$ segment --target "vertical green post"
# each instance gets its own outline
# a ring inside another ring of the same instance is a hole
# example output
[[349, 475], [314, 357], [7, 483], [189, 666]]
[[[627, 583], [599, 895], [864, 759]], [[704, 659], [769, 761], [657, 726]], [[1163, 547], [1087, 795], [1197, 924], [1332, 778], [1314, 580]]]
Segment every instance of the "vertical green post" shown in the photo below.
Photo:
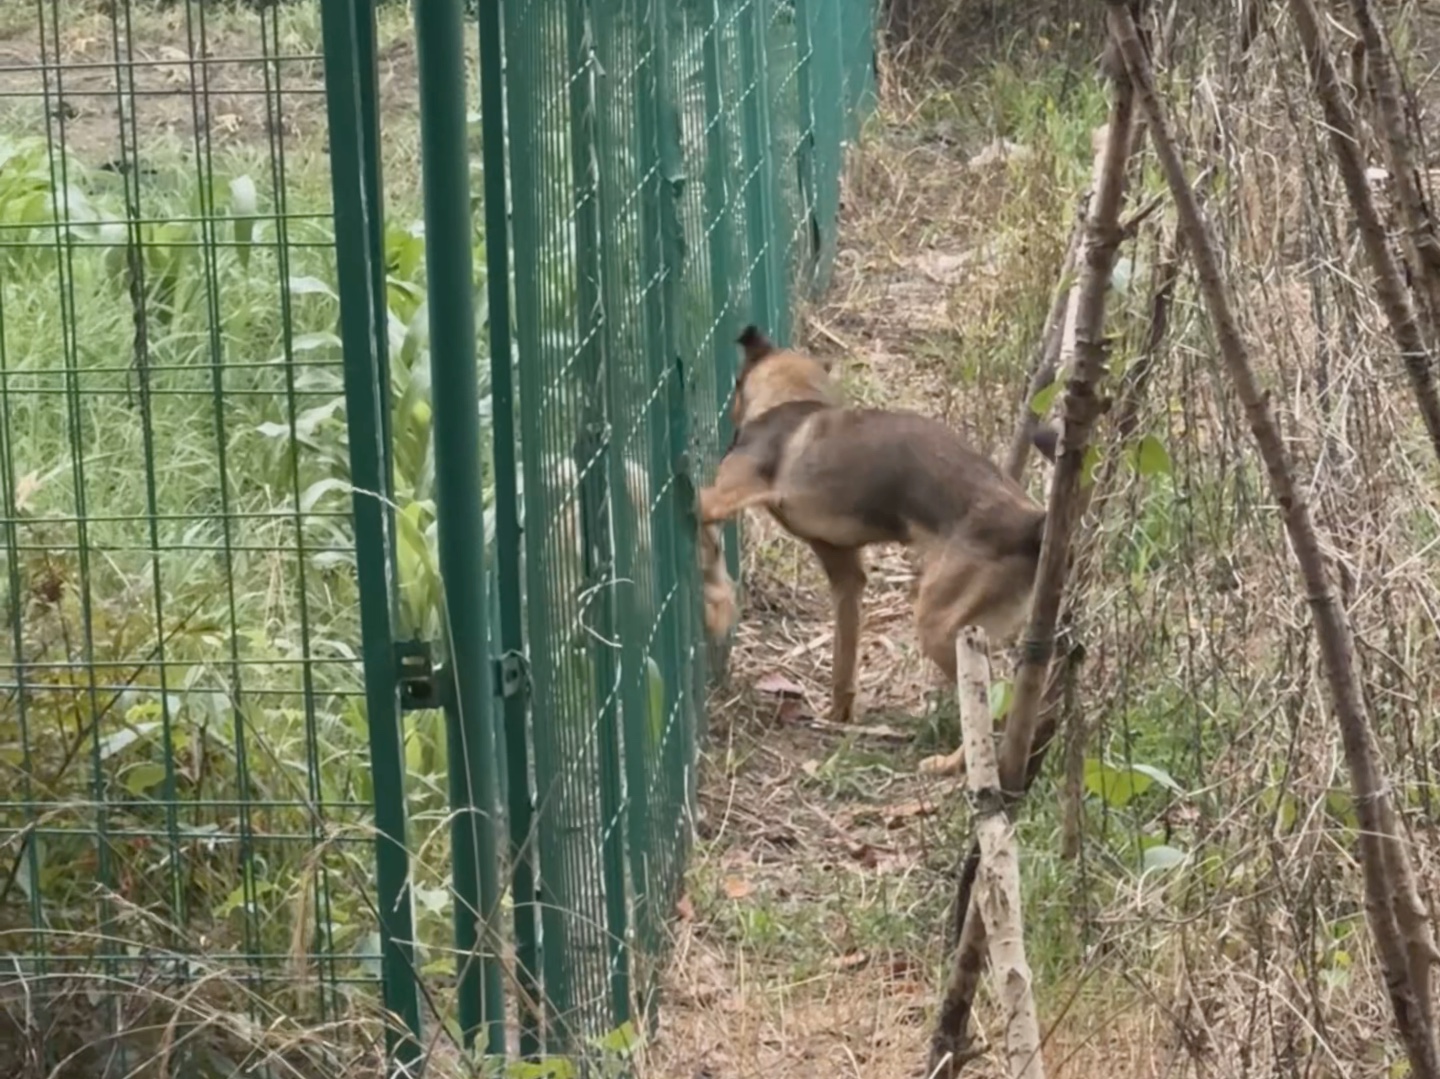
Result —
[[[725, 173], [733, 167], [726, 122], [722, 75], [731, 66], [722, 26], [719, 0], [712, 0], [702, 59], [706, 124], [706, 154], [703, 201], [708, 241], [709, 283], [712, 310], [711, 351], [718, 409], [717, 434], [720, 453], [727, 448], [734, 434], [729, 405], [734, 386], [738, 353], [734, 341], [741, 327], [733, 325], [733, 286], [732, 277], [730, 203]], [[724, 531], [726, 560], [732, 579], [740, 580], [739, 543], [739, 518], [729, 522]]]
[[[355, 30], [358, 55], [371, 59], [358, 67], [359, 120], [365, 145], [376, 148], [364, 157], [366, 191], [373, 193], [375, 211], [371, 216], [367, 233], [370, 255], [371, 283], [375, 311], [387, 312], [389, 302], [384, 237], [382, 160], [379, 151], [381, 128], [376, 57], [375, 0], [356, 0]], [[380, 416], [385, 475], [393, 475], [392, 409], [387, 406]], [[388, 394], [390, 383], [390, 363], [387, 332], [381, 339], [377, 367], [377, 377]], [[392, 575], [396, 572], [393, 548], [391, 552]], [[387, 512], [393, 516], [393, 509], [387, 506]]]
[[[659, 944], [664, 905], [649, 903], [652, 819], [647, 747], [653, 736], [648, 647], [651, 627], [641, 613], [654, 614], [649, 603], [641, 603], [640, 592], [653, 597], [653, 566], [643, 564], [640, 515], [648, 513], [649, 505], [636, 507], [630, 495], [630, 465], [623, 441], [629, 419], [636, 409], [633, 373], [626, 361], [643, 360], [632, 345], [634, 329], [627, 321], [635, 294], [625, 288], [627, 274], [634, 269], [637, 238], [622, 226], [602, 230], [599, 237], [602, 257], [600, 291], [606, 352], [603, 390], [611, 444], [608, 453], [615, 627], [619, 656], [620, 715], [623, 727], [623, 754], [617, 760], [602, 759], [602, 770], [614, 767], [624, 776], [623, 837], [629, 864], [629, 923], [635, 943], [630, 959], [648, 956]], [[628, 60], [625, 49], [631, 36], [630, 5], [591, 5], [592, 30], [597, 60], [602, 71], [618, 71]], [[598, 155], [598, 212], [601, 223], [622, 220], [639, 163], [615, 152]], [[633, 113], [624, 107], [625, 88], [613, 78], [595, 79], [596, 142], [614, 147], [634, 138]]]
[[[606, 412], [606, 313], [601, 302], [601, 250], [600, 181], [596, 132], [594, 9], [590, 0], [568, 0], [567, 20], [570, 150], [574, 201], [578, 362], [584, 398], [574, 454], [580, 501], [584, 572], [595, 613], [586, 622], [596, 628], [589, 645], [595, 700], [598, 704], [595, 733], [599, 754], [601, 857], [609, 963], [608, 982], [613, 1026], [618, 1027], [630, 1018], [629, 954], [622, 815], [618, 677], [612, 547], [607, 489], [610, 484], [610, 440]], [[628, 498], [624, 482], [608, 498]]]
[[[695, 578], [694, 491], [690, 474], [684, 367], [678, 352], [679, 293], [685, 242], [679, 215], [679, 199], [685, 180], [681, 158], [680, 120], [669, 91], [668, 6], [663, 0], [651, 0], [639, 28], [639, 52], [644, 58], [637, 75], [642, 175], [648, 178], [643, 192], [642, 233], [644, 280], [660, 283], [646, 293], [647, 353], [651, 382], [659, 391], [654, 403], [661, 411], [649, 421], [652, 479], [672, 488], [651, 519], [659, 596], [673, 596], [673, 608], [662, 616], [669, 623], [660, 632], [665, 717], [659, 766], [664, 777], [665, 811], [651, 818], [671, 824], [670, 833], [652, 840], [652, 864], [668, 888], [678, 883], [686, 844], [694, 736], [694, 698], [692, 677]], [[652, 895], [649, 900], [669, 903], [670, 895]], [[650, 986], [646, 998], [655, 999]]]
[[803, 229], [803, 243], [798, 278], [808, 296], [814, 288], [820, 243], [818, 220], [816, 214], [816, 124], [813, 91], [814, 53], [810, 30], [812, 6], [827, 0], [794, 0], [793, 26], [796, 39], [797, 65], [796, 70], [799, 137], [795, 152], [799, 200], [799, 224]]
[[[725, 174], [733, 168], [725, 113], [724, 74], [731, 66], [725, 40], [719, 0], [714, 0], [703, 60], [707, 131], [707, 161], [705, 173], [705, 209], [710, 240], [711, 294], [715, 321], [712, 345], [719, 411], [717, 430], [719, 449], [723, 454], [734, 434], [729, 405], [734, 387], [738, 356], [734, 340], [740, 328], [733, 318], [734, 297], [731, 258], [731, 192]], [[727, 524], [724, 531], [726, 566], [733, 580], [740, 581], [740, 522], [738, 517]]]
[[438, 543], [448, 641], [446, 710], [448, 727], [459, 1020], [467, 1046], [486, 1027], [489, 1054], [505, 1055], [505, 1009], [501, 983], [498, 867], [495, 830], [497, 800], [485, 589], [481, 462], [474, 318], [462, 0], [423, 0], [414, 7], [420, 89], [421, 160], [425, 211], [427, 275], [436, 461]]
[[820, 3], [815, 0], [803, 0], [808, 24], [811, 61], [810, 84], [814, 130], [815, 215], [819, 242], [812, 288], [817, 294], [828, 284], [836, 253], [840, 176], [843, 163], [842, 146], [844, 141], [847, 109], [844, 89], [842, 16], [841, 5]]
[[509, 283], [509, 245], [504, 112], [503, 39], [501, 0], [481, 0], [477, 13], [479, 40], [480, 80], [493, 434], [501, 692], [504, 720], [513, 916], [515, 925], [516, 973], [521, 1055], [529, 1059], [540, 1053], [537, 914], [535, 891], [534, 805], [530, 777], [527, 728], [528, 684], [523, 675], [524, 638], [520, 556], [521, 534], [519, 519]]
[[696, 646], [701, 637], [697, 544], [696, 488], [694, 482], [694, 447], [689, 426], [694, 396], [688, 363], [680, 348], [683, 313], [683, 279], [687, 250], [681, 207], [687, 178], [683, 153], [683, 126], [673, 87], [670, 43], [675, 0], [652, 0], [651, 30], [660, 175], [658, 184], [662, 273], [660, 286], [664, 313], [665, 404], [670, 466], [675, 492], [669, 507], [676, 526], [673, 532], [676, 613], [674, 633], [677, 662], [676, 680], [690, 682], [678, 712], [679, 728], [667, 747], [666, 771], [680, 782], [676, 809], [680, 811], [670, 884], [678, 889], [691, 835], [686, 825], [697, 811], [695, 778], [698, 714], [704, 699], [704, 651]]
[[562, 803], [564, 763], [559, 745], [569, 715], [555, 660], [557, 629], [547, 601], [553, 596], [542, 536], [547, 523], [541, 514], [551, 504], [546, 495], [546, 435], [539, 405], [544, 368], [553, 267], [546, 264], [543, 240], [550, 222], [556, 187], [545, 168], [555, 142], [554, 134], [543, 127], [553, 70], [555, 41], [563, 48], [563, 30], [557, 31], [551, 20], [564, 12], [556, 3], [541, 7], [503, 3], [508, 159], [513, 271], [513, 326], [517, 362], [521, 463], [524, 469], [526, 512], [536, 516], [514, 540], [525, 542], [526, 635], [534, 670], [530, 702], [537, 804], [534, 820], [538, 867], [539, 967], [544, 980], [545, 1051], [553, 1053], [567, 1042], [576, 1004], [567, 948], [574, 935], [573, 874], [562, 833], [570, 807]]
[[782, 343], [788, 342], [788, 331], [781, 325], [784, 314], [779, 292], [783, 278], [778, 266], [781, 253], [776, 228], [773, 156], [770, 135], [770, 105], [764, 32], [768, 30], [768, 19], [763, 18], [767, 0], [746, 0], [739, 22], [742, 78], [744, 82], [743, 135], [743, 164], [745, 180], [746, 227], [750, 261], [750, 320], [760, 326], [769, 336]]
[[343, 0], [323, 0], [322, 22], [344, 372], [356, 543], [356, 560], [376, 827], [377, 904], [380, 921], [382, 988], [385, 1005], [409, 1034], [387, 1029], [387, 1044], [395, 1074], [408, 1073], [420, 1058], [421, 1021], [413, 952], [414, 918], [409, 886], [403, 750], [392, 624], [393, 600], [390, 572], [393, 531], [388, 505], [393, 475], [387, 470], [383, 418], [389, 408], [388, 382], [380, 382], [380, 357], [386, 332], [386, 312], [375, 307], [368, 236], [379, 210], [379, 192], [368, 187], [367, 178], [376, 174], [367, 163], [379, 150], [366, 136], [361, 99], [360, 72], [375, 56], [360, 51], [357, 22], [370, 8]]

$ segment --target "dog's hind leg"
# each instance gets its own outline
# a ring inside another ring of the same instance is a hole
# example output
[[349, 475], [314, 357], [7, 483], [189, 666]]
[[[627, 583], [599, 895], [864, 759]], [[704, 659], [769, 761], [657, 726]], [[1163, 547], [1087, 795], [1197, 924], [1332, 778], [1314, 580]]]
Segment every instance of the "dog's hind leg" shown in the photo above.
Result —
[[817, 541], [809, 542], [821, 563], [831, 586], [834, 617], [834, 635], [832, 659], [832, 686], [830, 720], [837, 723], [849, 722], [853, 718], [859, 633], [861, 620], [861, 598], [867, 581], [860, 549], [843, 548]]
[[[962, 552], [946, 552], [926, 567], [916, 604], [916, 617], [922, 649], [953, 687], [957, 677], [956, 639], [961, 629], [970, 624], [985, 629], [989, 643], [997, 643], [1013, 634], [1023, 620], [1028, 600], [1029, 581], [1033, 578], [1033, 563], [1026, 577], [1024, 560], [980, 561]], [[950, 754], [927, 757], [919, 763], [921, 774], [946, 775], [964, 771], [963, 745]]]

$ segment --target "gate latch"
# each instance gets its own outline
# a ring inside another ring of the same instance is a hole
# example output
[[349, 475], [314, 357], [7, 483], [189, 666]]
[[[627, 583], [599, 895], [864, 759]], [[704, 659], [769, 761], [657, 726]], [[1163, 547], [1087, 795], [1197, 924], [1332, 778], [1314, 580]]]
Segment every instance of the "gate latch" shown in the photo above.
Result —
[[448, 688], [443, 670], [434, 663], [431, 642], [416, 639], [394, 643], [401, 711], [410, 711], [436, 709], [444, 706]]

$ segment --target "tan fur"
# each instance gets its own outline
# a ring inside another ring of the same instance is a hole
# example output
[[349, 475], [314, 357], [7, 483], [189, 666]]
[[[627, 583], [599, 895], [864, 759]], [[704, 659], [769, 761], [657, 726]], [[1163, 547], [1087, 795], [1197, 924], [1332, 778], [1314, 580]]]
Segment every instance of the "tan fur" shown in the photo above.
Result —
[[738, 620], [738, 606], [734, 593], [734, 584], [724, 560], [722, 535], [718, 526], [711, 524], [700, 527], [699, 555], [701, 570], [705, 624], [708, 635], [715, 640], [721, 640], [729, 634]]
[[[764, 507], [786, 530], [811, 545], [830, 583], [835, 623], [830, 716], [837, 723], [853, 717], [862, 595], [866, 582], [861, 551], [874, 543], [897, 542], [910, 546], [922, 567], [913, 602], [922, 649], [952, 686], [956, 677], [955, 636], [964, 625], [979, 625], [997, 643], [1012, 637], [1026, 616], [1046, 515], [1013, 480], [942, 424], [915, 413], [842, 407], [824, 361], [775, 346], [752, 326], [738, 339], [745, 351], [732, 408], [736, 439], [718, 466], [713, 483], [698, 494], [702, 526], [710, 527], [750, 507]], [[1054, 451], [1053, 430], [1041, 428], [1034, 442], [1048, 458]], [[958, 768], [958, 753], [934, 761], [950, 762], [946, 772]]]

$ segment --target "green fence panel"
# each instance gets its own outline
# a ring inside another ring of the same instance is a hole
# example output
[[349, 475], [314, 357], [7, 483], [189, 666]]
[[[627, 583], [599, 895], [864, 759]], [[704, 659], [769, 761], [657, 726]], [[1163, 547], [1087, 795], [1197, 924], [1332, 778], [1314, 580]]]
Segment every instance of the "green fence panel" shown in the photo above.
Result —
[[[458, 0], [404, 6], [337, 0], [246, 6], [116, 0], [80, 60], [67, 5], [34, 8], [38, 63], [9, 72], [0, 108], [0, 579], [8, 590], [0, 752], [0, 1007], [37, 1017], [35, 1054], [48, 1067], [78, 1049], [126, 1070], [153, 1056], [179, 999], [206, 1005], [172, 1027], [176, 1074], [279, 1046], [298, 1073], [348, 1074], [366, 1060], [378, 1003], [393, 1071], [412, 1067], [427, 1042], [421, 1012], [487, 1055], [589, 1054], [606, 1034], [655, 1017], [669, 919], [690, 853], [708, 680], [718, 662], [702, 632], [693, 500], [728, 442], [738, 331], [751, 320], [789, 342], [800, 300], [824, 282], [834, 257], [843, 153], [873, 95], [873, 0], [479, 0], [469, 31]], [[382, 111], [377, 49], [407, 39], [420, 47], [413, 108]], [[480, 125], [468, 126], [469, 55], [478, 43]], [[725, 557], [739, 579], [740, 530], [729, 527]]]
[[54, 3], [6, 13], [33, 60], [7, 66], [0, 116], [0, 550], [6, 629], [0, 674], [0, 996], [6, 1068], [136, 1075], [163, 1055], [174, 1074], [202, 1074], [270, 1052], [297, 1071], [339, 1075], [364, 1054], [364, 1037], [308, 1038], [305, 1030], [353, 1030], [381, 1004], [389, 1011], [390, 1054], [402, 1064], [420, 1054], [421, 1017], [397, 641], [403, 619], [396, 591], [398, 430], [393, 430], [373, 5], [362, 1], [245, 7], [117, 1], [98, 10]]

